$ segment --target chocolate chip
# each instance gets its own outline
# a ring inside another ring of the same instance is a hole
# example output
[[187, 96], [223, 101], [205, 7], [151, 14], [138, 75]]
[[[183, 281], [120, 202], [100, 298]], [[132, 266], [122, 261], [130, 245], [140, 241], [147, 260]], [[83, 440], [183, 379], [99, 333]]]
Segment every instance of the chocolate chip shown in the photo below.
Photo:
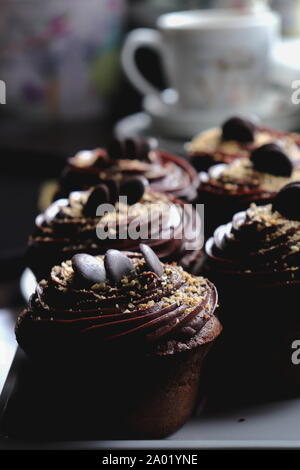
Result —
[[300, 221], [300, 212], [298, 202], [300, 198], [300, 181], [296, 181], [288, 184], [281, 189], [276, 196], [272, 205], [274, 210], [278, 211], [285, 217], [291, 220], [295, 220]]
[[222, 140], [227, 141], [232, 140], [243, 143], [249, 143], [254, 141], [254, 136], [256, 128], [254, 124], [250, 121], [237, 117], [232, 117], [225, 122], [222, 127]]
[[140, 200], [144, 194], [145, 190], [149, 183], [148, 183], [147, 179], [142, 176], [137, 176], [128, 179], [124, 181], [121, 185], [120, 190], [120, 195], [125, 196], [127, 196], [127, 203], [130, 205], [134, 204]]
[[129, 274], [133, 269], [133, 265], [132, 260], [125, 255], [119, 251], [114, 249], [109, 249], [106, 253], [104, 259], [104, 263], [106, 270], [108, 278], [114, 283], [119, 283], [123, 277]]
[[107, 152], [108, 156], [112, 159], [134, 159], [147, 160], [149, 152], [154, 144], [154, 141], [144, 139], [132, 138], [128, 138], [124, 139], [113, 139], [110, 143], [107, 148]]
[[271, 174], [278, 176], [284, 176], [288, 177], [291, 176], [293, 170], [293, 166], [291, 161], [288, 156], [277, 144], [273, 143], [269, 143], [261, 146], [252, 151], [251, 158], [250, 156], [254, 168], [259, 171]]
[[125, 144], [125, 146], [127, 154], [127, 158], [130, 158], [142, 160], [148, 160], [148, 155], [151, 149], [151, 145], [149, 140], [144, 139], [140, 139], [134, 138], [136, 139], [129, 138], [131, 139], [126, 139]]
[[120, 139], [113, 139], [109, 144], [107, 147], [107, 152], [108, 156], [112, 159], [121, 159], [124, 154], [125, 149], [124, 146], [124, 141]]
[[207, 171], [209, 167], [211, 167], [215, 162], [212, 155], [206, 154], [202, 154], [204, 155], [193, 155], [190, 159], [190, 161], [194, 168], [199, 172], [203, 171]]
[[149, 154], [149, 153], [157, 144], [157, 143], [154, 138], [153, 140], [144, 140], [140, 142], [139, 153], [139, 158], [142, 160], [146, 160], [150, 161]]
[[139, 154], [139, 141], [136, 139], [131, 138], [127, 138], [126, 140], [125, 138], [125, 154], [126, 158], [130, 159], [134, 159], [138, 158]]
[[82, 253], [74, 255], [72, 259], [72, 265], [75, 275], [75, 280], [80, 286], [87, 287], [97, 283], [105, 282], [106, 278], [106, 272], [103, 263], [91, 255]]
[[107, 148], [107, 153], [111, 159], [133, 159], [138, 158], [138, 140], [133, 138], [119, 139], [116, 138], [111, 141]]
[[112, 179], [107, 179], [101, 184], [105, 184], [103, 185], [107, 186], [109, 194], [109, 202], [113, 204], [117, 199], [119, 194], [119, 182], [111, 178]]
[[146, 265], [148, 269], [156, 274], [160, 277], [163, 274], [164, 270], [163, 265], [156, 254], [155, 253], [152, 249], [152, 248], [145, 244], [140, 244], [139, 246], [140, 250], [143, 255], [146, 262]]
[[102, 204], [107, 203], [109, 200], [109, 190], [107, 186], [103, 184], [100, 184], [93, 189], [83, 209], [83, 212], [84, 216], [89, 217], [96, 217], [96, 211], [99, 205]]

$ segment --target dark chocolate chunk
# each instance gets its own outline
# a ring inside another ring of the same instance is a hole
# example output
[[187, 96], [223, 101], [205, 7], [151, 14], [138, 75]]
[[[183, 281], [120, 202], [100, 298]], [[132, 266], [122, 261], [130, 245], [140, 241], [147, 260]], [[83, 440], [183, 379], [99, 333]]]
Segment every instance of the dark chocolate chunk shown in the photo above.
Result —
[[151, 149], [151, 141], [145, 139], [131, 138], [127, 138], [125, 139], [113, 139], [108, 146], [107, 149], [108, 156], [112, 159], [134, 159], [147, 160], [149, 152]]
[[129, 274], [133, 269], [133, 264], [132, 260], [125, 255], [119, 251], [114, 249], [109, 249], [106, 253], [104, 259], [104, 263], [108, 278], [114, 283], [119, 283], [123, 277]]
[[139, 158], [139, 141], [138, 139], [128, 138], [126, 139], [125, 140], [125, 154], [124, 156], [129, 159], [134, 159]]
[[212, 155], [206, 154], [202, 154], [204, 155], [193, 155], [190, 160], [190, 162], [193, 166], [198, 172], [205, 171], [207, 171], [209, 167], [211, 167], [215, 162]]
[[101, 283], [106, 281], [106, 272], [103, 263], [91, 255], [82, 253], [74, 255], [72, 259], [72, 265], [75, 275], [75, 280], [78, 285], [84, 287], [89, 287], [94, 284]]
[[143, 160], [148, 160], [148, 155], [151, 149], [151, 144], [149, 140], [143, 139], [136, 139], [138, 138], [132, 139], [133, 138], [129, 139], [126, 139], [126, 145], [125, 145], [128, 158]]
[[110, 143], [107, 148], [107, 153], [111, 159], [134, 159], [139, 158], [139, 139], [127, 138], [125, 139], [113, 139]]
[[84, 216], [89, 217], [96, 217], [96, 211], [99, 205], [102, 204], [109, 202], [110, 197], [109, 190], [107, 186], [103, 184], [100, 184], [93, 189], [83, 209], [83, 212]]
[[142, 176], [137, 176], [128, 179], [124, 181], [121, 185], [120, 190], [120, 195], [125, 196], [127, 196], [127, 203], [130, 205], [134, 204], [140, 200], [144, 194], [145, 190], [149, 183], [148, 183], [147, 179]]
[[287, 154], [275, 143], [270, 143], [261, 146], [252, 151], [251, 158], [250, 156], [254, 168], [258, 171], [267, 173], [272, 174], [278, 176], [283, 176], [287, 177], [291, 176], [293, 170], [293, 166], [291, 161]]
[[119, 182], [111, 178], [110, 179], [106, 179], [102, 184], [103, 184], [106, 186], [107, 186], [109, 194], [109, 202], [113, 204], [117, 199], [119, 194]]
[[249, 143], [254, 141], [254, 136], [256, 128], [254, 124], [250, 121], [237, 117], [232, 117], [225, 122], [222, 127], [222, 140], [225, 141], [233, 140], [242, 143]]
[[150, 161], [149, 152], [156, 146], [156, 142], [154, 138], [151, 142], [151, 140], [142, 140], [140, 141], [139, 150], [139, 158], [142, 160], [146, 160]]
[[281, 214], [288, 219], [300, 221], [300, 212], [299, 208], [298, 203], [300, 199], [300, 181], [296, 181], [288, 184], [281, 189], [278, 193], [274, 200], [272, 205], [273, 209], [277, 211]]
[[156, 274], [160, 277], [163, 274], [164, 270], [163, 265], [151, 247], [145, 244], [140, 244], [139, 246], [140, 250], [143, 255], [146, 262], [146, 265], [148, 269]]
[[113, 139], [109, 144], [107, 147], [107, 152], [108, 156], [112, 159], [121, 159], [122, 157], [124, 158], [125, 149], [124, 146], [124, 141], [121, 139]]

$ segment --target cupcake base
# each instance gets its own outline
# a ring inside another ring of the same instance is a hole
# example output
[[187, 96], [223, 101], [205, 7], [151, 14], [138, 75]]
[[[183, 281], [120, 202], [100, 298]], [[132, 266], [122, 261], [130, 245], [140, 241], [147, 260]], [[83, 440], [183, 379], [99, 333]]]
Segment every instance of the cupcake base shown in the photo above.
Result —
[[112, 348], [97, 352], [90, 349], [85, 356], [69, 354], [61, 355], [61, 360], [53, 354], [35, 361], [27, 361], [27, 368], [19, 379], [19, 383], [7, 412], [7, 423], [19, 423], [12, 429], [5, 429], [9, 434], [19, 437], [50, 439], [159, 439], [171, 434], [181, 427], [191, 415], [198, 401], [203, 361], [213, 341], [222, 329], [219, 322], [214, 316], [201, 331], [201, 337], [195, 337], [195, 346], [189, 350], [175, 351], [170, 354], [145, 356], [139, 349], [128, 353], [122, 350], [114, 351]]

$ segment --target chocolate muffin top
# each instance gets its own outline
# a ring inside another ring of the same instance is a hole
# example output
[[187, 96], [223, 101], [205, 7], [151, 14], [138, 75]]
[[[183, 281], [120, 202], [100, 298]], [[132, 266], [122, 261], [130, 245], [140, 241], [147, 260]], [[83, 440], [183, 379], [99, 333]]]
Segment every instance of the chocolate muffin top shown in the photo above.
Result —
[[145, 176], [154, 191], [165, 193], [172, 197], [181, 198], [187, 201], [192, 201], [196, 196], [196, 191], [199, 183], [196, 172], [188, 162], [163, 150], [156, 148], [154, 139], [145, 140], [133, 139], [114, 139], [106, 149], [87, 150], [79, 152], [73, 157], [69, 159], [60, 180], [60, 185], [57, 197], [66, 197], [72, 190], [82, 190], [98, 184], [107, 179], [113, 179], [118, 182], [134, 175]]
[[192, 159], [192, 163], [198, 171], [205, 170], [211, 166], [218, 163], [229, 163], [238, 158], [249, 158], [252, 151], [258, 147], [266, 144], [275, 143], [281, 146], [284, 151], [289, 155], [294, 165], [300, 165], [300, 137], [298, 134], [281, 131], [262, 126], [257, 126], [253, 123], [244, 119], [236, 118], [232, 118], [227, 121], [219, 128], [213, 128], [203, 132], [194, 137], [191, 142], [187, 144], [186, 148], [189, 155]]
[[[290, 182], [295, 181], [300, 179], [300, 169], [294, 168], [286, 154], [279, 151], [277, 147], [271, 145], [267, 147], [263, 146], [253, 151], [250, 158], [240, 158], [228, 164], [220, 164], [212, 166], [208, 171], [200, 173], [200, 182], [199, 193], [206, 192], [216, 196], [221, 196], [235, 198], [243, 203], [249, 203], [253, 201], [268, 200], [273, 198], [283, 186]], [[261, 153], [256, 157], [257, 153]], [[277, 153], [274, 152], [274, 147]]]
[[87, 254], [75, 255], [72, 259], [54, 267], [49, 278], [39, 283], [27, 309], [20, 314], [16, 327], [16, 334], [19, 344], [29, 355], [43, 357], [44, 354], [66, 354], [71, 357], [75, 351], [82, 352], [81, 346], [90, 351], [99, 351], [103, 348], [132, 349], [137, 353], [139, 347], [155, 354], [166, 355], [189, 350], [199, 345], [212, 341], [221, 332], [221, 327], [214, 314], [217, 303], [217, 293], [213, 284], [203, 277], [194, 277], [175, 264], [162, 264], [149, 246], [140, 245], [141, 253], [108, 250], [104, 256], [91, 256]]
[[206, 268], [216, 275], [231, 281], [248, 283], [249, 290], [254, 283], [257, 287], [280, 285], [294, 285], [300, 283], [300, 218], [295, 198], [295, 194], [300, 197], [300, 183], [296, 182], [286, 186], [279, 192], [272, 205], [257, 206], [254, 202], [247, 210], [236, 214], [230, 223], [221, 226], [216, 229], [213, 236], [207, 242], [205, 247], [207, 255]]
[[[29, 238], [28, 264], [40, 279], [48, 274], [52, 266], [59, 263], [64, 259], [71, 258], [75, 253], [84, 252], [92, 254], [103, 253], [110, 248], [125, 250], [138, 250], [139, 243], [143, 241], [153, 247], [160, 258], [164, 260], [174, 260], [187, 267], [200, 253], [202, 245], [202, 236], [195, 223], [200, 218], [192, 206], [152, 191], [143, 177], [134, 177], [116, 185], [115, 180], [109, 180], [87, 191], [78, 191], [70, 193], [69, 198], [57, 200], [43, 213], [36, 218], [36, 226], [35, 233]], [[122, 197], [128, 197], [123, 202]]]

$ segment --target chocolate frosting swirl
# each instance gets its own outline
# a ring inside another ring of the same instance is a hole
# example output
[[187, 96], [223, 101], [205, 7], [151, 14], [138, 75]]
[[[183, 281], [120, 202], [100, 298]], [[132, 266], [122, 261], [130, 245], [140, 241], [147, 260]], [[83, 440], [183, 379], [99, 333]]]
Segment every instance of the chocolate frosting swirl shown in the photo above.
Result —
[[235, 199], [242, 204], [246, 204], [251, 202], [260, 201], [266, 201], [273, 198], [283, 186], [290, 182], [300, 180], [300, 169], [295, 169], [290, 177], [278, 176], [258, 171], [253, 167], [253, 163], [247, 158], [240, 158], [229, 164], [221, 164], [212, 166], [207, 173], [204, 172], [200, 173], [200, 182], [199, 194], [202, 195], [206, 193], [216, 197], [222, 196]]
[[[213, 314], [217, 304], [217, 293], [215, 287], [205, 278], [192, 276], [176, 265], [165, 265], [161, 276], [149, 271], [144, 259], [140, 253], [127, 253], [134, 263], [134, 269], [116, 285], [108, 281], [93, 285], [89, 288], [83, 288], [77, 285], [71, 261], [67, 261], [53, 268], [49, 278], [39, 283], [27, 309], [19, 317], [16, 327], [17, 340], [23, 349], [30, 354], [40, 354], [49, 348], [59, 350], [78, 346], [78, 342], [98, 348], [110, 344], [114, 347], [133, 347], [137, 344], [158, 354], [165, 355], [190, 349], [197, 345], [211, 341], [220, 331], [220, 326]], [[103, 262], [103, 256], [98, 256], [99, 262]]]
[[[114, 206], [115, 212], [101, 216], [87, 217], [83, 215], [83, 210], [92, 190], [80, 192], [74, 192], [70, 194], [69, 199], [63, 199], [56, 201], [43, 213], [36, 218], [36, 229], [34, 235], [29, 238], [28, 263], [38, 278], [47, 277], [53, 265], [72, 257], [74, 253], [83, 252], [92, 254], [103, 253], [110, 248], [133, 251], [137, 250], [139, 243], [143, 242], [150, 245], [161, 260], [177, 261], [186, 268], [197, 259], [201, 252], [202, 242], [201, 234], [194, 228], [196, 212], [191, 205], [186, 205], [180, 200], [171, 200], [165, 195], [147, 190], [138, 202], [130, 206], [116, 202]], [[138, 232], [142, 235], [134, 239], [127, 236], [127, 229], [134, 220], [139, 228]], [[98, 235], [99, 231], [106, 232], [109, 236], [99, 239]]]
[[206, 243], [207, 258], [206, 263], [206, 272], [214, 273], [215, 278], [221, 276], [228, 281], [243, 282], [247, 283], [248, 287], [252, 284], [258, 286], [291, 285], [300, 283], [300, 222], [286, 218], [278, 212], [272, 209], [272, 205], [257, 206], [253, 203], [247, 211], [236, 213], [231, 222], [216, 229], [213, 236]]
[[190, 202], [194, 200], [196, 196], [199, 183], [197, 173], [189, 163], [183, 159], [160, 149], [150, 149], [146, 159], [145, 156], [140, 159], [129, 154], [126, 159], [124, 155], [119, 158], [111, 158], [105, 149], [94, 149], [96, 150], [78, 152], [74, 157], [70, 158], [60, 180], [60, 187], [56, 198], [65, 197], [72, 191], [87, 189], [100, 183], [104, 180], [112, 178], [120, 181], [132, 176], [138, 175], [143, 176], [148, 180], [153, 190], [159, 192], [164, 193], [172, 197], [180, 198]]
[[222, 128], [213, 128], [203, 132], [196, 136], [187, 146], [188, 155], [193, 159], [193, 163], [198, 170], [206, 170], [211, 166], [218, 163], [229, 163], [239, 158], [249, 158], [252, 151], [261, 146], [268, 143], [278, 143], [290, 157], [296, 167], [300, 165], [300, 135], [295, 133], [291, 133], [269, 128], [264, 126], [260, 126], [256, 128], [253, 142], [240, 142], [233, 140], [228, 141], [222, 139]]
[[273, 201], [280, 190], [287, 184], [300, 179], [300, 168], [295, 168], [290, 176], [280, 176], [256, 170], [252, 161], [248, 158], [242, 158], [228, 164], [220, 164], [210, 167], [208, 171], [200, 173], [200, 184], [198, 192], [198, 202], [204, 204], [206, 208], [205, 228], [207, 237], [211, 235], [215, 228], [231, 219], [234, 214], [239, 211], [246, 210], [250, 203], [254, 202], [261, 205]]

